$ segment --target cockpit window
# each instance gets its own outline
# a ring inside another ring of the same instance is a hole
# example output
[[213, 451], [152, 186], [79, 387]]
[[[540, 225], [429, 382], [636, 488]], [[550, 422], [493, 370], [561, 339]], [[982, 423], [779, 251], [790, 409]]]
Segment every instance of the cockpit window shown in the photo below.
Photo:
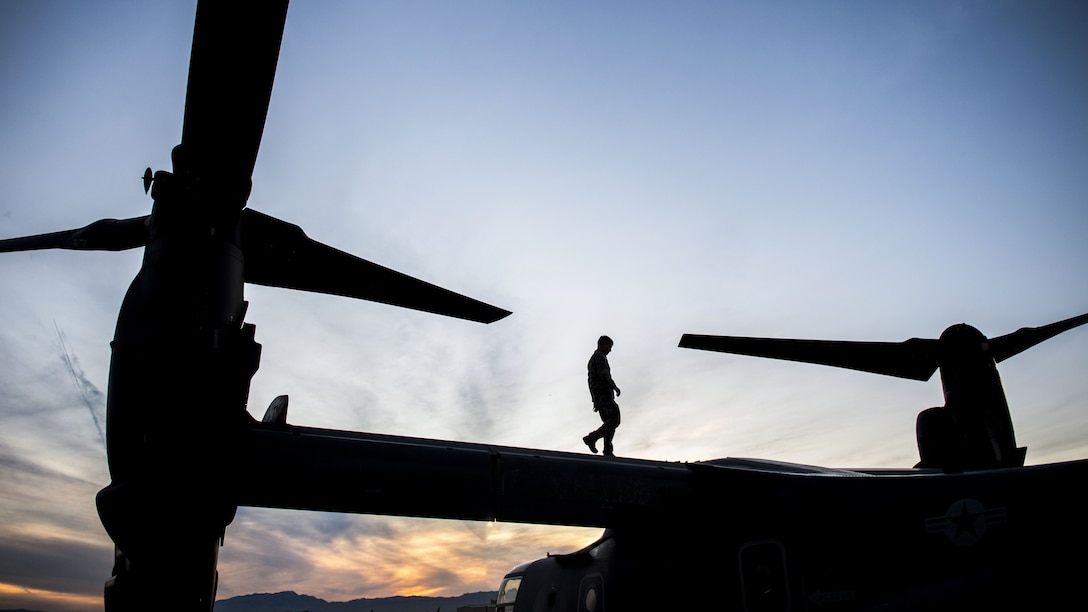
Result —
[[510, 604], [515, 603], [518, 591], [522, 580], [522, 576], [507, 576], [501, 583], [496, 604]]

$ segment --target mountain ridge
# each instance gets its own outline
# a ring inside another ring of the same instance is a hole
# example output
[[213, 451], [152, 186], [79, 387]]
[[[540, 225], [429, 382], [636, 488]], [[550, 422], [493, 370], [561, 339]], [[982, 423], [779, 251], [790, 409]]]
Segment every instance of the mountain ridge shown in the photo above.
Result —
[[290, 591], [283, 591], [276, 593], [256, 593], [234, 597], [217, 601], [214, 608], [216, 612], [431, 612], [437, 609], [445, 609], [449, 612], [453, 612], [459, 607], [463, 606], [488, 604], [497, 597], [497, 591], [483, 591], [451, 597], [398, 596], [379, 598], [361, 598], [343, 602], [331, 602], [315, 597]]

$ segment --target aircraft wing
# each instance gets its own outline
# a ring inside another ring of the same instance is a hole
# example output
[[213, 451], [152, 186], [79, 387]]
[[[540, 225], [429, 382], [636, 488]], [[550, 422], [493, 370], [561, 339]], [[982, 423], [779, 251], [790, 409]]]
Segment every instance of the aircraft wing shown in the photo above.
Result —
[[825, 365], [923, 381], [928, 380], [939, 367], [938, 340], [915, 338], [898, 343], [785, 339], [684, 334], [679, 343], [680, 347]]
[[512, 313], [507, 311], [370, 262], [310, 239], [300, 227], [247, 208], [243, 213], [242, 234], [242, 249], [245, 255], [245, 281], [257, 284], [338, 295], [382, 303], [484, 323], [492, 323]]
[[148, 239], [148, 215], [121, 220], [113, 219], [101, 219], [82, 228], [23, 237], [0, 240], [0, 253], [44, 249], [98, 250], [119, 251], [144, 246]]
[[1039, 327], [1025, 327], [1006, 335], [997, 338], [989, 339], [990, 351], [995, 361], [999, 363], [1019, 353], [1059, 334], [1084, 324], [1088, 322], [1088, 313]]

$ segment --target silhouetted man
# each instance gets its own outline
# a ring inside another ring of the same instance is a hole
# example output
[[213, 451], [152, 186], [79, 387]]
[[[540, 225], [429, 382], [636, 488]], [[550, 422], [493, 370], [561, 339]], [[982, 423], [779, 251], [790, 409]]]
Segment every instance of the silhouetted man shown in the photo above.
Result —
[[603, 423], [601, 427], [584, 437], [583, 441], [593, 453], [597, 453], [596, 440], [604, 439], [604, 456], [613, 456], [613, 436], [620, 423], [620, 409], [614, 397], [620, 395], [621, 391], [612, 378], [607, 357], [613, 346], [613, 340], [607, 336], [601, 336], [598, 341], [597, 349], [591, 357], [587, 365], [588, 375], [588, 384], [594, 411], [598, 413]]

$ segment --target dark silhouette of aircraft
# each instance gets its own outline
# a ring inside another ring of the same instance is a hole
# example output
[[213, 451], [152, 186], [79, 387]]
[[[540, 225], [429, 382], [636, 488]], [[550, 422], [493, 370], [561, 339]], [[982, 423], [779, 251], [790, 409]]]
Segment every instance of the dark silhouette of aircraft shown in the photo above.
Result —
[[1088, 472], [1088, 461], [1024, 467], [1025, 448], [1016, 446], [1009, 409], [995, 365], [1058, 334], [1088, 322], [1088, 313], [1037, 328], [1025, 328], [990, 340], [968, 324], [952, 325], [936, 340], [914, 338], [900, 343], [778, 339], [684, 334], [680, 347], [822, 364], [924, 381], [940, 369], [946, 405], [921, 411], [916, 424], [920, 462], [914, 469], [832, 469], [762, 460], [732, 458], [687, 464], [623, 461], [630, 474], [595, 472], [595, 482], [611, 486], [601, 496], [631, 504], [599, 520], [607, 529], [601, 539], [577, 553], [549, 557], [513, 568], [499, 585], [498, 611], [670, 609], [684, 605], [748, 611], [854, 610], [1058, 609], [1080, 600], [1077, 578], [1088, 568], [1088, 562], [1068, 556], [1087, 542], [1088, 530], [1077, 516], [1078, 485]]
[[987, 469], [1024, 465], [1026, 449], [1016, 447], [1012, 421], [996, 364], [1063, 332], [1088, 322], [1088, 313], [1037, 328], [1024, 328], [994, 339], [987, 338], [975, 328], [963, 323], [948, 327], [937, 340], [915, 338], [899, 343], [863, 342], [758, 338], [685, 334], [680, 340], [680, 347], [820, 364], [916, 380], [927, 381], [939, 368], [946, 405], [925, 410], [917, 416], [917, 440], [921, 460], [916, 467], [942, 468], [946, 470]]
[[218, 548], [238, 506], [605, 527], [604, 537], [584, 550], [520, 566], [504, 581], [504, 610], [639, 610], [704, 604], [749, 611], [946, 609], [983, 605], [1043, 608], [1080, 600], [1088, 540], [1078, 486], [1088, 475], [1088, 461], [1024, 467], [994, 363], [1087, 320], [1087, 315], [989, 340], [970, 327], [954, 325], [938, 340], [912, 340], [896, 345], [684, 336], [686, 346], [822, 363], [925, 380], [939, 366], [948, 403], [919, 417], [922, 468], [896, 470], [840, 470], [747, 459], [671, 463], [293, 426], [287, 423], [288, 398], [276, 398], [259, 423], [247, 413], [249, 385], [261, 359], [253, 325], [245, 323], [244, 283], [342, 295], [489, 324], [509, 312], [368, 262], [310, 239], [298, 227], [245, 207], [272, 87], [287, 8], [286, 0], [239, 3], [201, 1], [197, 9], [181, 143], [172, 152], [173, 171], [145, 172], [143, 185], [155, 201], [149, 216], [96, 222], [80, 229], [0, 241], [0, 252], [50, 248], [109, 250], [144, 247], [144, 260], [122, 303], [114, 336], [107, 404], [107, 448], [111, 481], [96, 498], [102, 523], [116, 545], [115, 566], [104, 590], [106, 610], [212, 610], [216, 588]]

